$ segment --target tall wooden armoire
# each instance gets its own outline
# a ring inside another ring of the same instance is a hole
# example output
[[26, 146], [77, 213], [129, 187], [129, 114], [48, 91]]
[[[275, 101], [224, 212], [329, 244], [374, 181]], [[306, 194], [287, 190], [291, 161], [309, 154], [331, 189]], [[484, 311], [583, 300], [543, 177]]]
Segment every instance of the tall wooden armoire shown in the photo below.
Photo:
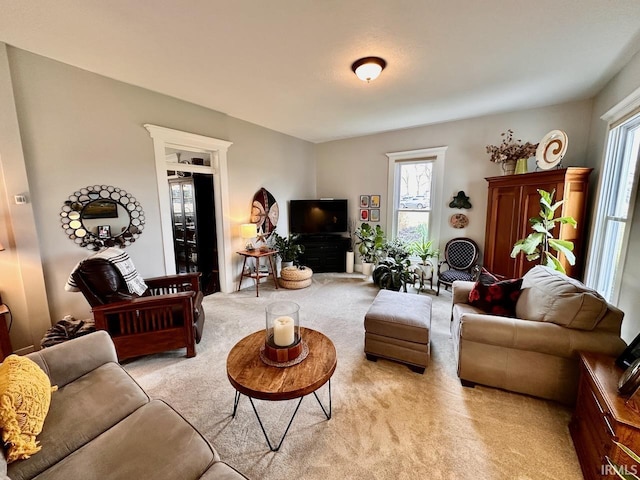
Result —
[[588, 189], [588, 178], [592, 168], [570, 167], [565, 169], [558, 169], [522, 174], [486, 178], [488, 185], [488, 199], [484, 257], [484, 267], [497, 276], [507, 278], [519, 278], [536, 265], [538, 261], [528, 262], [523, 254], [514, 259], [510, 255], [516, 241], [525, 237], [532, 231], [529, 219], [539, 215], [540, 210], [538, 189], [555, 192], [554, 201], [564, 200], [563, 206], [556, 211], [557, 216], [572, 216], [577, 222], [577, 228], [564, 224], [558, 236], [557, 226], [553, 237], [574, 242], [575, 265], [571, 266], [564, 257], [560, 255], [560, 260], [568, 275], [578, 279], [582, 278], [585, 247], [586, 204]]

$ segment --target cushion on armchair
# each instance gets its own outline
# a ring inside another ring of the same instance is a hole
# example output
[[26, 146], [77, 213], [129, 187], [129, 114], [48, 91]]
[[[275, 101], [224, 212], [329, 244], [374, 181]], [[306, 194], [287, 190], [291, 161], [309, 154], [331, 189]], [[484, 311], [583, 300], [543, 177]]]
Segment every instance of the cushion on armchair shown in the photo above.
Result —
[[536, 266], [523, 276], [522, 293], [516, 305], [516, 317], [524, 319], [554, 323], [569, 328], [584, 330], [593, 330], [606, 313], [608, 306], [606, 300], [595, 291], [587, 287], [580, 282], [550, 268], [542, 266]]
[[51, 386], [49, 378], [41, 368], [33, 361], [28, 358], [15, 355], [9, 355], [0, 366], [0, 428], [2, 428], [2, 441], [8, 445], [6, 457], [8, 463], [21, 459], [26, 459], [41, 449], [35, 437], [41, 432], [51, 401], [51, 392], [58, 388]]
[[453, 283], [453, 281], [470, 281], [474, 280], [474, 273], [470, 273], [465, 271], [455, 270], [445, 270], [439, 274], [439, 277], [442, 282]]

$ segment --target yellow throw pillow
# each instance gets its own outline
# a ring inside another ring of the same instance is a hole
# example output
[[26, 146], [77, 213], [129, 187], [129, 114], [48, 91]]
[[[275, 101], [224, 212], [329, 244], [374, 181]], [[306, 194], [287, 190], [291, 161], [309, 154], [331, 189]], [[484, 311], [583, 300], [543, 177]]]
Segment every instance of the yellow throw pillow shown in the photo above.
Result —
[[49, 378], [37, 364], [28, 358], [15, 355], [9, 355], [0, 366], [0, 427], [2, 431], [2, 439], [7, 447], [6, 458], [8, 463], [21, 459], [25, 459], [42, 449], [35, 438], [41, 431], [51, 403], [51, 393], [58, 388], [51, 386]]

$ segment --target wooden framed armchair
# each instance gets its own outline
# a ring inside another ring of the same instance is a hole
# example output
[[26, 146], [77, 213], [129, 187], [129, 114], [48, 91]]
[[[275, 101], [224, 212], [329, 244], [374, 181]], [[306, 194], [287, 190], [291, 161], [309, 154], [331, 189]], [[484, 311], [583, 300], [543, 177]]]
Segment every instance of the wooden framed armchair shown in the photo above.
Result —
[[107, 330], [113, 340], [119, 360], [186, 347], [186, 357], [196, 356], [195, 344], [200, 341], [205, 317], [202, 305], [203, 294], [199, 291], [198, 273], [192, 273], [150, 278], [144, 280], [148, 287], [142, 296], [129, 293], [123, 276], [109, 261], [99, 258], [89, 258], [81, 263], [72, 274], [72, 278], [91, 306], [97, 329]]

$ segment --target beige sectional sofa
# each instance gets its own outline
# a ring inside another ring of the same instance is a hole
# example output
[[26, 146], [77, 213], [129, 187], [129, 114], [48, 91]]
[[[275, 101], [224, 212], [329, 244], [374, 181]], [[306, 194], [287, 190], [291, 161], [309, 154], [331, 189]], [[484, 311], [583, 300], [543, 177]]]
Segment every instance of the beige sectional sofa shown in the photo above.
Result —
[[143, 390], [118, 363], [114, 345], [106, 332], [99, 331], [28, 355], [45, 371], [58, 390], [52, 394], [51, 405], [42, 431], [37, 438], [43, 449], [27, 459], [7, 464], [4, 456], [0, 465], [0, 477], [14, 480], [39, 479], [90, 480], [173, 479], [239, 479], [246, 478], [221, 461], [217, 453], [204, 437], [179, 414], [163, 401], [150, 399]]
[[482, 384], [571, 404], [575, 402], [579, 375], [577, 351], [599, 352], [613, 356], [619, 355], [626, 346], [619, 333], [624, 313], [606, 302], [601, 296], [578, 281], [546, 267], [536, 266], [523, 277], [522, 291], [517, 301], [515, 318], [491, 315], [469, 304], [469, 295], [474, 282], [454, 282], [451, 331], [458, 362], [458, 375], [464, 384]]

